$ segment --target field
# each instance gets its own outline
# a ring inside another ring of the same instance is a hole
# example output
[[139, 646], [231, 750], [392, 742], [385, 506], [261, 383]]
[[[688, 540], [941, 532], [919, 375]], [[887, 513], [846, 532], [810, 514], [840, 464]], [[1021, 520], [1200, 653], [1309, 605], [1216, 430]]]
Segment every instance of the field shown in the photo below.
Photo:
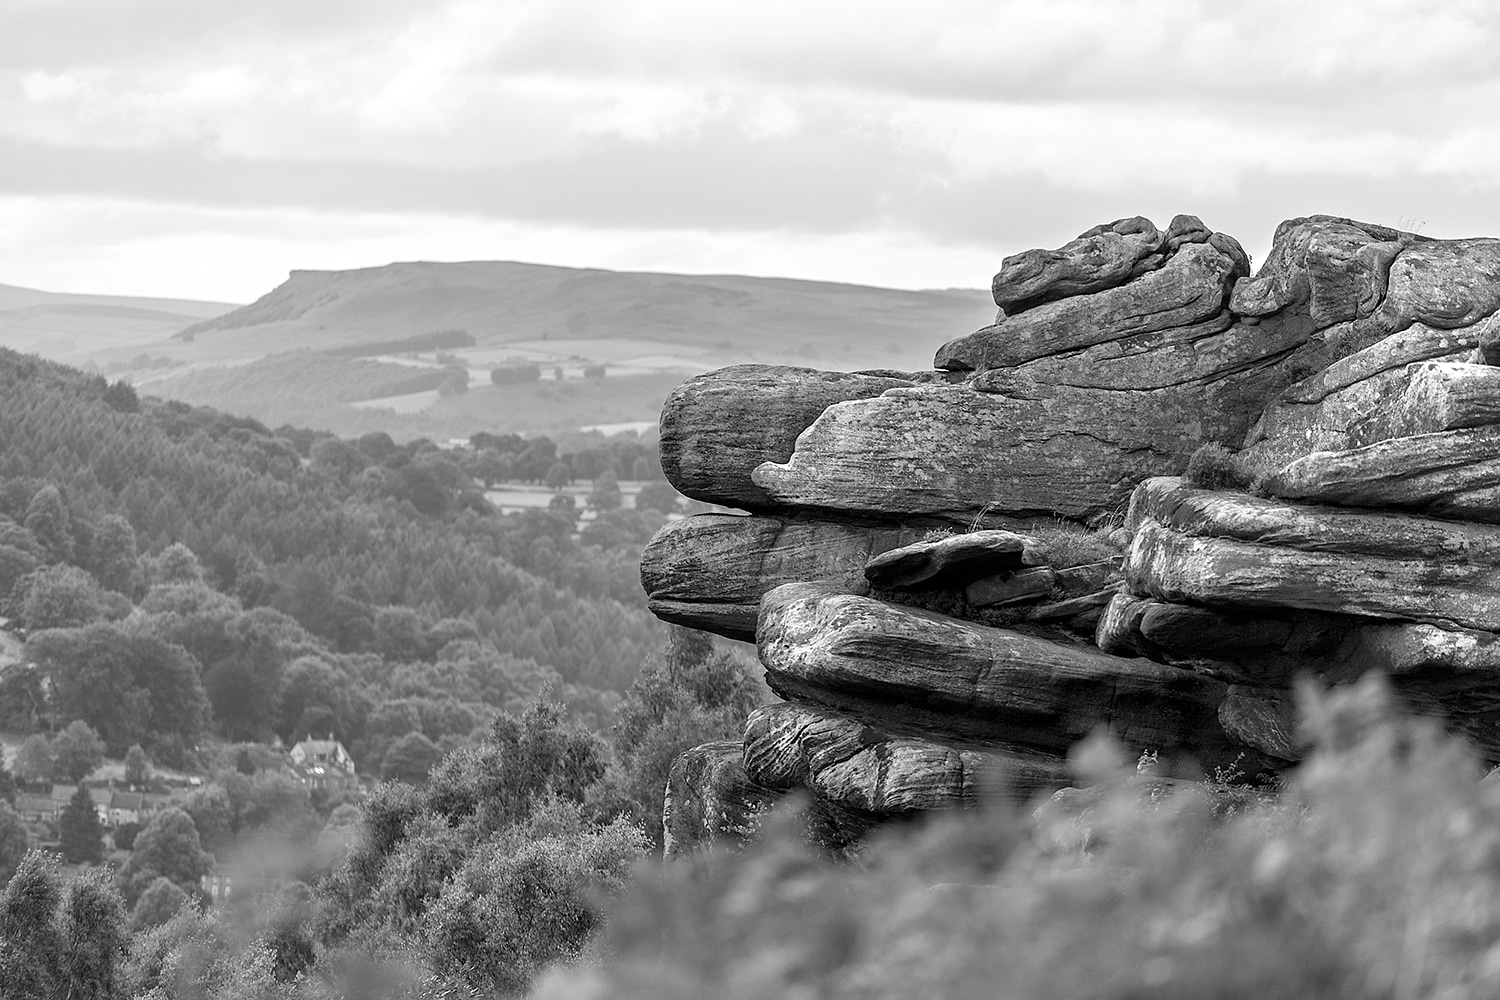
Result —
[[[527, 433], [560, 431], [600, 425], [618, 429], [655, 427], [665, 397], [689, 372], [674, 372], [585, 378], [578, 372], [557, 382], [550, 372], [539, 382], [498, 386], [472, 372], [469, 391], [444, 397], [435, 388], [344, 403], [331, 397], [348, 390], [348, 386], [323, 386], [318, 371], [324, 363], [376, 365], [372, 362], [331, 359], [304, 373], [278, 355], [231, 369], [196, 371], [175, 377], [148, 379], [138, 386], [139, 392], [206, 405], [254, 418], [272, 427], [290, 424], [328, 430], [349, 437], [380, 429], [403, 441], [423, 436], [437, 440], [470, 436], [477, 431]], [[379, 365], [398, 373], [418, 370], [391, 364]]]

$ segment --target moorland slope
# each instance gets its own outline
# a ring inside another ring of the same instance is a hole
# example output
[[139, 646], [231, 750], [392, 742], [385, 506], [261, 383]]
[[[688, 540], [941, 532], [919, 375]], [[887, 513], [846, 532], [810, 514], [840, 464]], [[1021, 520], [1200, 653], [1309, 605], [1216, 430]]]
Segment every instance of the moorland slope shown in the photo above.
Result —
[[144, 350], [144, 345], [159, 343], [185, 326], [235, 309], [234, 304], [191, 300], [49, 292], [0, 284], [0, 346], [62, 360], [84, 360], [102, 352], [115, 353]]
[[[580, 269], [509, 262], [410, 262], [344, 271], [293, 271], [288, 280], [246, 307], [56, 295], [0, 287], [0, 343], [123, 377], [153, 395], [216, 407], [278, 425], [289, 421], [353, 436], [377, 428], [402, 438], [467, 436], [475, 432], [547, 432], [594, 425], [653, 424], [668, 391], [682, 379], [728, 364], [745, 362], [906, 369], [925, 364], [920, 347], [941, 330], [975, 329], [993, 320], [994, 308], [983, 290], [900, 290], [824, 282], [725, 275], [696, 276]], [[492, 386], [492, 369], [522, 363], [541, 366], [541, 382]], [[472, 392], [435, 390], [457, 367]], [[415, 348], [437, 333], [445, 336], [443, 350]]]

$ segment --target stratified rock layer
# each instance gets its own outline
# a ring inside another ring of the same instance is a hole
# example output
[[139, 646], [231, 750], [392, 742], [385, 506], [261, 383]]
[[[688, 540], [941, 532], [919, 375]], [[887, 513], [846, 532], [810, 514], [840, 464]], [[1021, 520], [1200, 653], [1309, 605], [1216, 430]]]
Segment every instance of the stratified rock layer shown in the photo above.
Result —
[[1365, 446], [1341, 451], [1317, 451], [1297, 459], [1266, 478], [1265, 487], [1277, 495], [1315, 503], [1331, 503], [1351, 506], [1413, 508], [1435, 514], [1485, 521], [1500, 521], [1500, 426], [1491, 425], [1385, 439]]
[[1142, 485], [1132, 505], [1132, 517], [1140, 520], [1125, 572], [1133, 591], [1166, 600], [1251, 609], [1298, 609], [1382, 618], [1412, 619], [1486, 630], [1500, 629], [1500, 528], [1391, 514], [1367, 514], [1345, 509], [1311, 507], [1242, 495], [1181, 488], [1177, 480], [1154, 480]]
[[[643, 580], [658, 615], [755, 641], [772, 690], [785, 701], [755, 713], [741, 743], [744, 780], [759, 789], [809, 791], [839, 845], [891, 817], [974, 804], [991, 776], [1022, 796], [1066, 783], [1065, 752], [1079, 739], [1105, 726], [1133, 750], [1261, 779], [1300, 758], [1292, 684], [1303, 675], [1338, 684], [1380, 670], [1412, 709], [1438, 717], [1500, 762], [1500, 366], [1500, 240], [1436, 240], [1331, 215], [1288, 220], [1253, 278], [1239, 243], [1184, 214], [1163, 230], [1141, 217], [1102, 224], [1058, 248], [1009, 256], [993, 282], [997, 322], [939, 347], [933, 373], [841, 374], [744, 366], [694, 380], [669, 401], [663, 417], [664, 467], [684, 493], [770, 516], [694, 518], [665, 528], [643, 556]], [[702, 780], [740, 789], [728, 746], [700, 753]], [[1093, 526], [1096, 538], [1048, 534], [1056, 517]], [[1208, 451], [1192, 465], [1197, 489], [1175, 478], [1205, 442], [1241, 452]]]
[[660, 425], [660, 455], [666, 478], [683, 494], [707, 502], [757, 511], [776, 506], [750, 479], [750, 472], [763, 461], [784, 461], [791, 455], [796, 437], [832, 403], [875, 396], [891, 388], [912, 386], [924, 376], [895, 377], [830, 372], [780, 366], [738, 365], [689, 379], [674, 389], [664, 404]]
[[692, 516], [664, 526], [642, 554], [642, 582], [651, 611], [666, 621], [753, 642], [761, 595], [781, 584], [807, 580], [829, 581], [846, 592], [866, 593], [871, 589], [864, 570], [871, 557], [914, 541], [921, 531], [914, 528], [861, 526], [812, 519], [709, 514]]
[[1058, 754], [1103, 725], [1136, 749], [1182, 750], [1219, 759], [1235, 755], [1214, 719], [1226, 692], [1222, 683], [1201, 674], [1145, 660], [1112, 656], [1097, 649], [1066, 644], [829, 590], [814, 584], [788, 584], [765, 595], [757, 634], [759, 652], [772, 688], [785, 696], [857, 709], [885, 720], [930, 724], [939, 715], [952, 732]]
[[884, 816], [978, 804], [987, 796], [1005, 793], [1022, 796], [1037, 790], [1056, 786], [1066, 779], [1066, 766], [1060, 758], [988, 748], [930, 733], [918, 735], [911, 729], [894, 731], [869, 724], [855, 716], [840, 711], [787, 702], [757, 710], [747, 722], [744, 749], [747, 772], [757, 784], [780, 790], [804, 788], [845, 807]]
[[1222, 331], [1232, 323], [1226, 306], [1234, 280], [1248, 273], [1242, 253], [1238, 259], [1206, 243], [1184, 246], [1161, 267], [1130, 282], [1092, 295], [1069, 297], [1039, 305], [1019, 315], [1002, 317], [995, 325], [943, 346], [937, 354], [936, 367], [958, 370], [982, 370], [1016, 366], [1035, 359], [1085, 349], [1104, 342], [1178, 328], [1195, 328], [1200, 336]]
[[1083, 519], [1109, 511], [1121, 504], [1142, 476], [1180, 471], [1192, 451], [1204, 441], [1234, 438], [1248, 427], [1249, 415], [1205, 407], [1199, 395], [1149, 400], [1133, 393], [1104, 394], [1067, 387], [1052, 388], [1038, 398], [1021, 398], [962, 387], [926, 386], [894, 390], [875, 398], [832, 405], [800, 436], [788, 462], [765, 462], [753, 472], [754, 483], [779, 504], [853, 513], [877, 511], [896, 517], [943, 516], [962, 523], [990, 511], [1016, 516], [1053, 514]]

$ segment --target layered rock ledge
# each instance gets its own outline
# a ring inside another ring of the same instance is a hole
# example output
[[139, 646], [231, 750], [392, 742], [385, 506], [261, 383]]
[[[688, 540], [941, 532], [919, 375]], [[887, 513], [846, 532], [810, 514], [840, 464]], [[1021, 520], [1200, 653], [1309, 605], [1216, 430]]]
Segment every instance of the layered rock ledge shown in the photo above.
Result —
[[755, 642], [777, 703], [757, 711], [738, 744], [716, 744], [685, 754], [671, 790], [680, 846], [732, 836], [775, 794], [807, 791], [842, 841], [896, 816], [973, 805], [989, 787], [1024, 796], [1067, 784], [1066, 750], [1098, 728], [1189, 773], [1206, 768], [1264, 781], [1299, 759], [1290, 688], [1299, 674], [1338, 684], [1379, 669], [1415, 710], [1438, 716], [1500, 762], [1500, 367], [1500, 240], [1438, 240], [1329, 215], [1292, 219], [1278, 227], [1268, 259], [1254, 275], [1237, 241], [1184, 214], [1162, 229], [1142, 217], [1101, 224], [1058, 248], [1008, 256], [992, 283], [998, 318], [984, 329], [937, 344], [933, 371], [842, 373], [743, 365], [690, 380], [667, 400], [662, 419], [663, 466], [680, 491], [749, 515], [699, 515], [667, 526], [645, 551], [641, 575], [653, 610], [664, 619]]

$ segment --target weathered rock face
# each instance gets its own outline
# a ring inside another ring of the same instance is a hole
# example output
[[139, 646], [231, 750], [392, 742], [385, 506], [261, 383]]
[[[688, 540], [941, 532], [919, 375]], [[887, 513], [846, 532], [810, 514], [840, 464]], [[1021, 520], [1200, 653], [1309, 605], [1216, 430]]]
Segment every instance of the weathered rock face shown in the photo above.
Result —
[[[1122, 231], [1093, 231], [1058, 251], [1020, 256], [1015, 282], [998, 275], [999, 302], [1027, 308], [938, 350], [937, 367], [973, 374], [964, 385], [930, 384], [847, 400], [828, 407], [801, 433], [788, 457], [767, 459], [750, 476], [765, 497], [775, 504], [969, 520], [981, 509], [1021, 517], [1052, 513], [1079, 519], [1097, 518], [1123, 503], [1134, 483], [1147, 476], [1181, 471], [1193, 450], [1206, 441], [1239, 444], [1258, 417], [1265, 399], [1298, 377], [1280, 359], [1305, 345], [1312, 328], [1300, 323], [1238, 323], [1228, 307], [1234, 282], [1248, 273], [1247, 261], [1236, 241], [1180, 217], [1164, 236], [1142, 220], [1126, 220]], [[1092, 295], [1076, 278], [1100, 254], [1115, 262]]]
[[747, 724], [744, 748], [749, 774], [762, 786], [783, 790], [807, 788], [850, 809], [880, 816], [902, 815], [928, 810], [978, 804], [987, 794], [1022, 794], [1055, 786], [1067, 776], [1062, 758], [971, 743], [942, 733], [910, 725], [890, 728], [875, 726], [852, 714], [805, 704], [785, 703], [756, 710]]
[[[1317, 216], [1281, 224], [1269, 259], [1254, 279], [1239, 282], [1230, 301], [1231, 311], [1269, 323], [1302, 316], [1314, 329], [1300, 357], [1288, 360], [1309, 370], [1271, 400], [1244, 445], [1269, 469], [1317, 451], [1354, 449], [1388, 439], [1492, 423], [1489, 399], [1494, 383], [1486, 374], [1462, 371], [1487, 365], [1426, 366], [1414, 371], [1406, 366], [1419, 361], [1484, 362], [1482, 344], [1494, 340], [1500, 317], [1500, 241], [1492, 239], [1437, 241], [1335, 217]], [[1448, 393], [1451, 399], [1426, 411], [1424, 393]]]
[[1181, 488], [1177, 480], [1150, 480], [1137, 490], [1131, 518], [1139, 520], [1125, 574], [1133, 592], [1176, 602], [1245, 609], [1295, 609], [1431, 622], [1447, 626], [1500, 630], [1500, 528], [1399, 515], [1363, 513], [1344, 508], [1311, 507], [1242, 495]]
[[1164, 234], [1149, 220], [1138, 216], [1095, 227], [1058, 250], [1031, 250], [1006, 258], [992, 282], [993, 298], [1004, 314], [1015, 315], [1043, 303], [1117, 287], [1129, 280], [1162, 267], [1182, 244], [1207, 242], [1213, 235], [1196, 216], [1180, 215], [1174, 218]]
[[798, 438], [796, 448], [787, 463], [764, 462], [752, 473], [754, 483], [779, 504], [850, 513], [880, 511], [895, 517], [936, 516], [967, 523], [987, 508], [1013, 516], [1059, 515], [1086, 519], [1119, 506], [1142, 475], [1180, 470], [1193, 450], [1204, 441], [1230, 437], [1248, 422], [1221, 419], [1223, 413], [1176, 401], [1156, 407], [1123, 404], [1102, 408], [1098, 393], [1059, 387], [1038, 398], [1017, 398], [968, 386], [896, 389], [876, 398], [832, 405]]
[[[796, 789], [809, 791], [840, 843], [892, 817], [975, 804], [990, 787], [1023, 796], [1066, 784], [1066, 750], [1098, 727], [1185, 770], [1214, 766], [1263, 778], [1299, 759], [1291, 687], [1300, 674], [1339, 684], [1378, 669], [1414, 709], [1439, 716], [1500, 762], [1500, 371], [1500, 240], [1440, 241], [1332, 216], [1293, 219], [1278, 228], [1270, 256], [1253, 279], [1238, 242], [1182, 215], [1163, 231], [1141, 217], [1098, 226], [1061, 247], [1010, 256], [993, 282], [996, 324], [939, 347], [934, 372], [845, 374], [742, 366], [693, 380], [670, 399], [663, 417], [664, 468], [684, 493], [758, 514], [696, 516], [666, 527], [643, 555], [642, 578], [656, 614], [738, 638], [753, 638], [778, 703], [755, 712], [738, 747], [713, 744], [684, 756], [672, 815], [692, 814], [677, 844], [721, 836], [705, 816], [738, 814], [724, 806]], [[1176, 477], [1206, 441], [1242, 449], [1235, 468], [1197, 481], [1252, 485], [1198, 489]]]
[[750, 479], [750, 472], [762, 462], [787, 460], [798, 436], [832, 403], [876, 396], [889, 389], [933, 380], [933, 374], [904, 376], [849, 374], [779, 366], [739, 365], [691, 378], [676, 388], [666, 400], [660, 424], [660, 451], [663, 469], [676, 488], [685, 495], [708, 502], [755, 511], [776, 506]]
[[1028, 565], [1036, 566], [1043, 560], [1035, 551], [1027, 553], [1029, 540], [1026, 536], [1007, 531], [988, 530], [920, 541], [877, 555], [865, 564], [864, 573], [873, 585], [881, 587], [910, 587], [946, 582], [965, 584], [997, 572], [1016, 571]]
[[807, 580], [831, 581], [847, 592], [866, 593], [870, 587], [864, 571], [871, 557], [917, 540], [919, 529], [896, 526], [875, 527], [818, 520], [783, 517], [706, 514], [693, 516], [665, 526], [642, 555], [642, 582], [652, 611], [664, 620], [746, 641], [755, 640], [755, 625], [762, 594], [782, 584]]
[[1101, 343], [1171, 329], [1191, 329], [1200, 337], [1226, 330], [1232, 319], [1226, 307], [1233, 280], [1248, 273], [1241, 253], [1237, 259], [1204, 242], [1185, 246], [1160, 267], [1130, 282], [1091, 295], [1060, 298], [1017, 315], [1003, 316], [992, 326], [943, 346], [937, 353], [937, 366], [952, 370], [983, 370], [1015, 366], [1041, 358], [1089, 348]]
[[1116, 657], [1084, 645], [1071, 645], [837, 592], [812, 584], [788, 584], [765, 595], [757, 633], [759, 653], [772, 689], [786, 696], [849, 708], [888, 724], [924, 723], [990, 743], [1060, 754], [1100, 726], [1108, 726], [1132, 747], [1186, 750], [1211, 763], [1226, 763], [1246, 748], [1226, 739], [1216, 725], [1216, 713], [1227, 692], [1221, 682], [1199, 673], [1139, 659]]
[[1441, 241], [1329, 215], [1284, 221], [1275, 234], [1272, 251], [1260, 274], [1236, 287], [1230, 308], [1242, 316], [1266, 316], [1303, 303], [1319, 328], [1343, 322], [1356, 323], [1361, 336], [1382, 337], [1421, 323], [1443, 329], [1467, 327], [1500, 310], [1500, 239], [1472, 239]]
[[673, 762], [665, 792], [663, 810], [664, 856], [669, 858], [721, 843], [738, 844], [752, 837], [758, 828], [759, 817], [776, 798], [776, 791], [753, 781], [744, 771], [741, 741], [720, 741], [699, 746], [681, 755]]

